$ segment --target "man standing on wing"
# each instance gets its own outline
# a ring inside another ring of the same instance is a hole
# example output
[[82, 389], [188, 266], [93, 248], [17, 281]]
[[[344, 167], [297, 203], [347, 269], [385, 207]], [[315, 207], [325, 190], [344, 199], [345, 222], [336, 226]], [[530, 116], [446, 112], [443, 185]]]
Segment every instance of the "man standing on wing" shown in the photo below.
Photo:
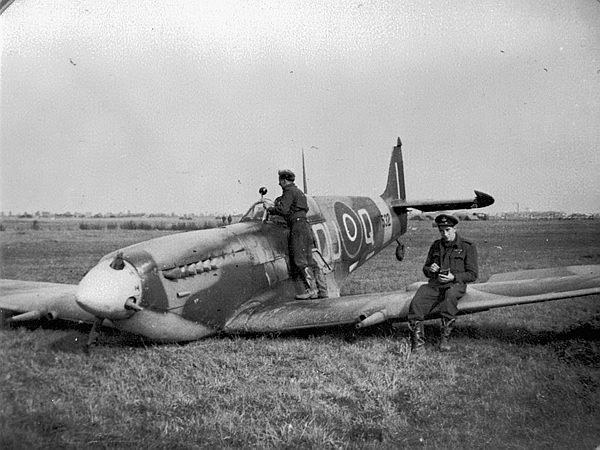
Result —
[[435, 310], [441, 315], [441, 332], [440, 351], [450, 351], [449, 339], [458, 312], [457, 305], [458, 301], [466, 292], [466, 284], [475, 281], [478, 275], [477, 251], [475, 244], [463, 238], [457, 234], [456, 227], [458, 219], [450, 214], [441, 214], [435, 218], [441, 237], [431, 245], [423, 270], [429, 281], [418, 289], [411, 303], [408, 316], [411, 333], [411, 345], [412, 351], [416, 352], [423, 349], [425, 343], [424, 338], [423, 320]]
[[[302, 284], [302, 293], [296, 295], [296, 299], [321, 298], [327, 298], [327, 289], [324, 279], [312, 256], [312, 250], [314, 246], [312, 233], [307, 220], [308, 204], [305, 194], [294, 184], [295, 174], [289, 170], [279, 170], [279, 184], [283, 191], [282, 196], [276, 199], [273, 207], [268, 208], [269, 213], [283, 216], [288, 224], [289, 230], [288, 244], [292, 278]], [[318, 289], [312, 274], [313, 269], [315, 271], [319, 282]]]

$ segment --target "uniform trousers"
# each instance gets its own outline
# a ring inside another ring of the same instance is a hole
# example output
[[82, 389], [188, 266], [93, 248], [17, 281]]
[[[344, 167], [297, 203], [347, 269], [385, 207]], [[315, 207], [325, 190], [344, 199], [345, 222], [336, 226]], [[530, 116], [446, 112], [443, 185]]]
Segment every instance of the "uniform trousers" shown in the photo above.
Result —
[[415, 294], [410, 305], [408, 317], [409, 321], [414, 320], [421, 321], [434, 312], [438, 313], [442, 316], [453, 320], [458, 312], [457, 305], [458, 301], [466, 292], [466, 284], [462, 283], [437, 284], [429, 283], [420, 287]]
[[292, 275], [295, 280], [307, 267], [313, 267], [315, 263], [312, 255], [313, 239], [309, 224], [305, 218], [297, 218], [291, 220], [289, 224], [289, 251]]

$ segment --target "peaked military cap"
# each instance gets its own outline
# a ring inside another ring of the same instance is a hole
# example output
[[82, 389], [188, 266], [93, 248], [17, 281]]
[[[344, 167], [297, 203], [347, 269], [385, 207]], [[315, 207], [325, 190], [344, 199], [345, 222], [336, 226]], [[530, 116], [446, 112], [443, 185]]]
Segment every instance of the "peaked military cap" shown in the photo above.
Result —
[[436, 223], [438, 227], [453, 227], [459, 222], [457, 218], [455, 216], [448, 214], [439, 214], [435, 219], [435, 223]]
[[283, 170], [279, 170], [278, 172], [280, 180], [281, 178], [294, 182], [295, 180], [295, 175], [291, 170], [285, 169]]

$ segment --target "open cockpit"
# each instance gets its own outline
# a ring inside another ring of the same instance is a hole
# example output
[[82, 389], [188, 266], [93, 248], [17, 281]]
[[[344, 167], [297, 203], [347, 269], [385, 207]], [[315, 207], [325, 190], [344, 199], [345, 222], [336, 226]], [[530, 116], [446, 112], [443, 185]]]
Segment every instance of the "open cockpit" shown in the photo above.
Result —
[[261, 222], [265, 221], [269, 218], [269, 214], [267, 212], [267, 208], [273, 205], [273, 201], [269, 199], [264, 198], [259, 201], [255, 202], [241, 218], [239, 222]]
[[287, 226], [283, 217], [271, 214], [268, 214], [267, 209], [274, 205], [274, 201], [265, 197], [268, 189], [262, 187], [258, 190], [261, 195], [261, 199], [253, 204], [243, 216], [241, 217], [240, 222], [267, 222], [277, 224], [283, 226]]

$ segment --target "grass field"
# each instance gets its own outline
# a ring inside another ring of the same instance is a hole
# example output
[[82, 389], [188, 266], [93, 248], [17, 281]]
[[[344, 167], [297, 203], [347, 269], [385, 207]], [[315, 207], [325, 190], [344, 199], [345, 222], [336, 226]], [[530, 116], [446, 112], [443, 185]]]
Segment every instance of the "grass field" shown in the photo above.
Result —
[[[437, 323], [425, 327], [430, 344], [426, 355], [408, 358], [408, 335], [405, 325], [382, 326], [355, 333], [348, 329], [278, 335], [224, 336], [179, 345], [151, 345], [116, 331], [106, 329], [89, 357], [80, 348], [91, 327], [60, 322], [14, 327], [0, 331], [0, 448], [194, 448], [235, 447], [288, 448], [596, 448], [600, 443], [600, 297], [590, 297], [489, 311], [459, 319], [451, 353], [436, 352]], [[478, 243], [482, 282], [496, 272], [576, 264], [600, 264], [600, 221], [462, 222], [461, 232]], [[1, 278], [76, 283], [101, 255], [122, 246], [165, 234], [161, 231], [42, 230], [1, 231]], [[401, 289], [410, 282], [422, 280], [421, 268], [428, 246], [437, 233], [429, 222], [409, 222], [406, 259], [401, 264], [395, 260], [393, 245], [351, 276], [341, 292], [346, 294]]]

